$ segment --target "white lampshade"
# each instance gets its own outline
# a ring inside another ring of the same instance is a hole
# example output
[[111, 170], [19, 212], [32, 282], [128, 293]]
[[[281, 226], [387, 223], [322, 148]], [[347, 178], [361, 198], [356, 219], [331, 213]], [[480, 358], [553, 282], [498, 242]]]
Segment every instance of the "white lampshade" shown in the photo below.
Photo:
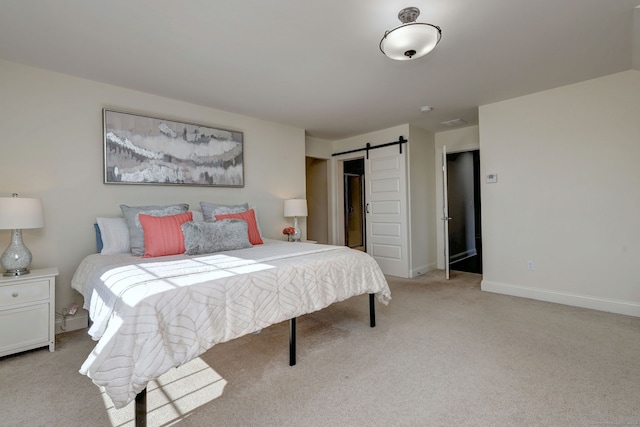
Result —
[[0, 229], [25, 229], [42, 228], [44, 225], [44, 218], [43, 214], [42, 203], [40, 199], [32, 198], [10, 197], [2, 197], [0, 200]]
[[6, 197], [0, 198], [0, 229], [8, 229], [12, 230], [10, 244], [0, 257], [0, 264], [5, 270], [2, 276], [18, 276], [29, 274], [29, 266], [32, 260], [32, 254], [22, 241], [22, 229], [27, 229], [40, 228], [44, 226], [44, 220], [41, 200], [32, 198], [20, 198], [14, 192], [13, 197]]
[[308, 215], [307, 204], [306, 199], [289, 199], [284, 201], [284, 217], [305, 217]]

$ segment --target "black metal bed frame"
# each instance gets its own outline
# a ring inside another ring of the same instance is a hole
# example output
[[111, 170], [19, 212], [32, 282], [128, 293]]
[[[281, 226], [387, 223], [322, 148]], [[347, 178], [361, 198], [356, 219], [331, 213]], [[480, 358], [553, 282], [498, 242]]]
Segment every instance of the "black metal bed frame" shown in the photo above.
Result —
[[[136, 427], [141, 427], [146, 426], [147, 416], [147, 389], [145, 388], [135, 396], [135, 423]], [[289, 365], [293, 367], [296, 363], [296, 318], [290, 319], [289, 350]], [[369, 294], [370, 327], [376, 327], [375, 316], [375, 301], [374, 294]]]

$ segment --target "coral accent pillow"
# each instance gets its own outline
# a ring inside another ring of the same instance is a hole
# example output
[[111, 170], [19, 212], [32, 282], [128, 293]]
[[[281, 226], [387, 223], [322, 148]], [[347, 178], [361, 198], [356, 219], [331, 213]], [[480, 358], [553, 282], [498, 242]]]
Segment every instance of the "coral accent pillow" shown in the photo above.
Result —
[[258, 228], [254, 210], [250, 208], [248, 211], [236, 213], [217, 215], [215, 215], [216, 220], [231, 219], [241, 219], [247, 222], [248, 228], [248, 235], [250, 243], [253, 245], [263, 244], [264, 243], [262, 239]]
[[143, 230], [139, 221], [138, 215], [141, 213], [154, 216], [163, 216], [180, 214], [188, 211], [189, 204], [177, 204], [173, 205], [158, 205], [136, 206], [120, 205], [121, 210], [126, 220], [129, 229], [130, 245], [131, 254], [135, 256], [140, 256], [144, 255], [144, 241]]
[[140, 213], [138, 216], [144, 232], [144, 253], [143, 257], [156, 257], [170, 255], [181, 254], [185, 252], [184, 238], [181, 225], [192, 220], [192, 212], [165, 216], [153, 216]]

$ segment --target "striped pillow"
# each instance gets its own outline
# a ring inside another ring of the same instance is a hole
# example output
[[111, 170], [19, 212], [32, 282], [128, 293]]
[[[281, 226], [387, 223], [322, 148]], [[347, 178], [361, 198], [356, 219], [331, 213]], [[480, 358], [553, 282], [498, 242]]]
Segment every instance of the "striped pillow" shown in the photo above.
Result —
[[156, 257], [169, 255], [182, 254], [185, 252], [184, 238], [181, 225], [186, 222], [192, 221], [192, 212], [165, 216], [153, 216], [140, 213], [138, 216], [144, 232], [144, 253], [143, 257]]
[[248, 211], [236, 213], [217, 215], [215, 215], [216, 220], [231, 219], [241, 219], [247, 222], [248, 228], [248, 234], [249, 240], [252, 245], [258, 245], [264, 243], [262, 239], [258, 228], [254, 210], [250, 208]]

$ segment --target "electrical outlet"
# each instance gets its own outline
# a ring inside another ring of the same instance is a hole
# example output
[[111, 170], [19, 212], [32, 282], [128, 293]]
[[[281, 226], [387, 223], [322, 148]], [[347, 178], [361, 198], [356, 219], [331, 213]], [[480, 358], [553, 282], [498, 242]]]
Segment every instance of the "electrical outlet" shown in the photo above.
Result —
[[532, 271], [536, 269], [535, 268], [534, 261], [532, 260], [528, 260], [527, 262], [527, 266], [528, 270]]

